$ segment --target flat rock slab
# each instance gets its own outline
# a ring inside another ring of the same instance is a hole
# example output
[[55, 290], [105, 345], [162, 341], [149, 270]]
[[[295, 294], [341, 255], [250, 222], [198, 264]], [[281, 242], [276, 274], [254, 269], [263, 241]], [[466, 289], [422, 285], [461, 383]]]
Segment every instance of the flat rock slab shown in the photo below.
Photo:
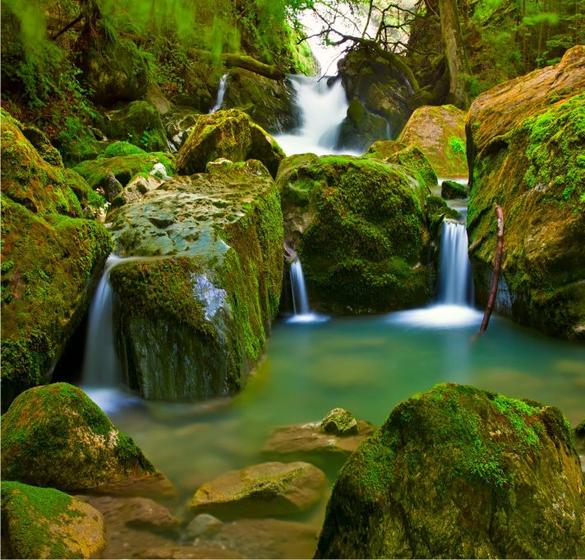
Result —
[[362, 441], [374, 432], [375, 426], [364, 420], [357, 420], [358, 433], [345, 436], [335, 435], [324, 431], [320, 422], [291, 425], [278, 428], [273, 432], [263, 449], [264, 453], [273, 457], [302, 458], [314, 460], [321, 458], [336, 458], [344, 460], [355, 451]]
[[230, 471], [202, 485], [195, 493], [190, 503], [192, 510], [197, 513], [210, 513], [224, 519], [231, 519], [241, 517], [257, 517], [292, 514], [307, 510], [319, 502], [323, 495], [326, 485], [326, 478], [323, 472], [311, 464], [300, 462], [287, 463], [268, 462], [238, 470]]

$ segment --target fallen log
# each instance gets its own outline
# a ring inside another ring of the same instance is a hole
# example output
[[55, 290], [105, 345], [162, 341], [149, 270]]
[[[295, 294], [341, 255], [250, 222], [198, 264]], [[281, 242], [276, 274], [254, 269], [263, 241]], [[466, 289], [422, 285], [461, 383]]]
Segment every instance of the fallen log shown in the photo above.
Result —
[[504, 242], [504, 220], [502, 208], [498, 205], [496, 205], [497, 227], [497, 238], [496, 251], [490, 291], [479, 332], [478, 334], [481, 335], [487, 330], [489, 322], [496, 299], [503, 254]]

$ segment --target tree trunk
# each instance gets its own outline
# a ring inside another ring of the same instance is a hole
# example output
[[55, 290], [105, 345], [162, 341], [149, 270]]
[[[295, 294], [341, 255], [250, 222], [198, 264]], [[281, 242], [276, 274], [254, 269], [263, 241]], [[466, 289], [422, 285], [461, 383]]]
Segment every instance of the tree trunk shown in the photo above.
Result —
[[467, 78], [469, 75], [469, 68], [462, 36], [459, 20], [457, 0], [439, 0], [439, 6], [441, 25], [441, 34], [450, 76], [450, 87], [449, 92], [450, 102], [462, 108], [466, 108], [469, 104], [469, 98], [467, 84]]

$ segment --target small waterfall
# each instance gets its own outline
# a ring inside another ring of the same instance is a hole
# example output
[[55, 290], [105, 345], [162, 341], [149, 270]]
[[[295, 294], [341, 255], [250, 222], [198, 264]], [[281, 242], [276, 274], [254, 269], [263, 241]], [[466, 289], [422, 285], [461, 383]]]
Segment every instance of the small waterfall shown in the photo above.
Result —
[[291, 290], [292, 294], [294, 314], [297, 315], [306, 315], [310, 313], [308, 299], [303, 272], [300, 260], [297, 258], [292, 263], [290, 267]]
[[296, 105], [301, 116], [301, 125], [298, 131], [292, 133], [277, 135], [276, 139], [287, 155], [310, 152], [319, 155], [336, 153], [335, 147], [337, 143], [340, 125], [347, 115], [348, 101], [341, 80], [336, 80], [330, 87], [326, 78], [318, 79], [317, 77], [293, 76], [291, 79], [295, 94]]
[[219, 84], [218, 91], [216, 101], [209, 113], [214, 113], [222, 107], [227, 86], [228, 73], [222, 74]]
[[449, 220], [445, 220], [442, 227], [440, 258], [438, 299], [440, 304], [467, 306], [471, 306], [473, 302], [473, 294], [471, 274], [471, 267], [468, 255], [468, 240], [466, 228], [464, 224]]

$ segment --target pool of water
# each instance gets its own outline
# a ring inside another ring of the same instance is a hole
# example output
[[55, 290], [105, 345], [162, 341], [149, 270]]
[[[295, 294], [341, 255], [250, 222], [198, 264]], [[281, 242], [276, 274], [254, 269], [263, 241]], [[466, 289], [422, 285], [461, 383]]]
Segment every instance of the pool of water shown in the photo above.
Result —
[[[437, 383], [449, 381], [468, 384], [516, 397], [533, 399], [558, 406], [575, 426], [585, 415], [585, 347], [545, 337], [495, 316], [487, 333], [481, 338], [475, 337], [481, 317], [479, 313], [468, 313], [465, 320], [446, 328], [435, 318], [442, 310], [430, 309], [430, 321], [421, 310], [360, 318], [335, 318], [319, 323], [298, 323], [278, 322], [274, 327], [267, 354], [243, 392], [234, 398], [198, 404], [175, 404], [135, 400], [110, 414], [114, 422], [133, 437], [151, 460], [177, 486], [180, 502], [185, 502], [200, 484], [230, 469], [239, 468], [266, 460], [261, 450], [275, 426], [321, 419], [332, 407], [345, 407], [358, 417], [381, 425], [396, 404], [417, 392], [427, 390]], [[323, 508], [310, 518], [318, 524]]]

